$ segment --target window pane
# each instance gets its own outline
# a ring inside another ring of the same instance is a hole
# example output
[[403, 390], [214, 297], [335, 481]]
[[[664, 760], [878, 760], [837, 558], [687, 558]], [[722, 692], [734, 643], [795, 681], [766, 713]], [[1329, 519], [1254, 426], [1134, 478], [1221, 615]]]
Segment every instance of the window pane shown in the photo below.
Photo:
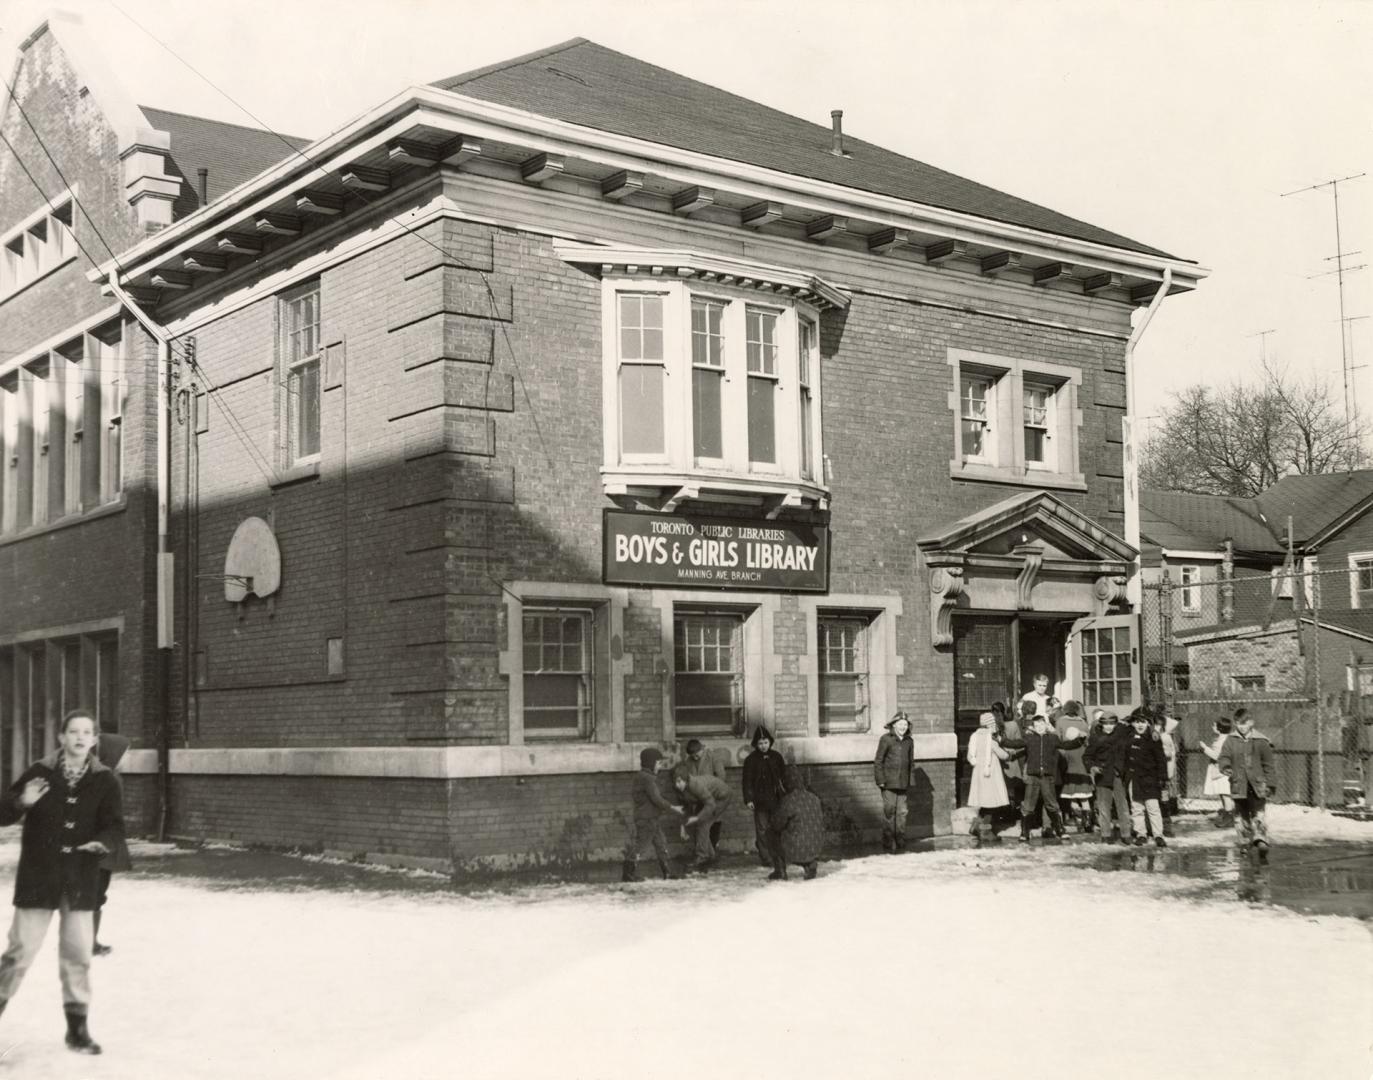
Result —
[[749, 457], [752, 462], [776, 463], [775, 431], [775, 409], [776, 383], [770, 378], [749, 377], [748, 382], [749, 397], [748, 402]]
[[621, 366], [619, 377], [621, 424], [621, 447], [624, 454], [662, 453], [664, 448], [663, 399], [663, 370], [661, 366], [642, 364], [626, 365]]
[[749, 309], [746, 315], [748, 372], [756, 374], [776, 375], [777, 371], [776, 354], [776, 333], [777, 317], [775, 313]]
[[295, 460], [320, 453], [320, 368], [318, 360], [301, 365], [293, 370], [288, 385], [290, 392], [293, 428], [291, 441]]
[[719, 458], [723, 456], [721, 398], [723, 372], [699, 369], [693, 370], [693, 414], [694, 454], [698, 457]]
[[972, 418], [983, 420], [987, 419], [987, 397], [990, 383], [985, 380], [965, 377], [962, 381], [962, 417], [967, 418]]
[[974, 457], [981, 457], [984, 453], [984, 438], [985, 424], [975, 420], [962, 420], [962, 452], [965, 456]]
[[813, 432], [813, 405], [810, 388], [803, 386], [801, 390], [800, 399], [801, 412], [800, 417], [800, 474], [805, 479], [813, 479], [814, 469], [812, 462], [814, 453]]
[[1040, 428], [1026, 427], [1024, 431], [1025, 453], [1026, 461], [1032, 463], [1043, 463], [1047, 460], [1046, 456], [1047, 448], [1047, 432]]

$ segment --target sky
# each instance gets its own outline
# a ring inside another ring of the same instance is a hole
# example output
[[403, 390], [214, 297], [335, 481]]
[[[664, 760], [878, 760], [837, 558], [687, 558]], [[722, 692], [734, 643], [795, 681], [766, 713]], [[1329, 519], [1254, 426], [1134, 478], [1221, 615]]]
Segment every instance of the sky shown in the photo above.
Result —
[[[1148, 426], [1181, 388], [1253, 377], [1264, 354], [1296, 376], [1326, 379], [1343, 402], [1340, 307], [1333, 189], [1285, 193], [1373, 170], [1373, 1], [1160, 0], [1150, 3], [1002, 0], [871, 0], [844, 6], [810, 0], [503, 0], [499, 3], [447, 0], [242, 0], [214, 6], [174, 0], [67, 0], [63, 7], [80, 13], [137, 103], [320, 138], [409, 85], [424, 83], [579, 36], [822, 124], [841, 107], [847, 133], [1200, 263], [1212, 272], [1197, 291], [1166, 299], [1137, 348], [1139, 411]], [[1345, 274], [1344, 309], [1356, 404], [1373, 410], [1373, 266]], [[1339, 185], [1340, 231], [1346, 268], [1373, 262], [1373, 174]], [[52, 0], [0, 0], [0, 47], [7, 59]]]

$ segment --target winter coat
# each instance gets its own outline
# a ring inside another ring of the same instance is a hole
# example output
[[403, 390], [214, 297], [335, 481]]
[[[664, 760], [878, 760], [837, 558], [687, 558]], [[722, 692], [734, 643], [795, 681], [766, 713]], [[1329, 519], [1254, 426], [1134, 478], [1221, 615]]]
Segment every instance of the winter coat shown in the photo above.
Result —
[[700, 816], [714, 812], [720, 807], [729, 802], [731, 796], [727, 785], [713, 775], [703, 774], [688, 777], [685, 795], [696, 804], [695, 815]]
[[1152, 731], [1147, 730], [1140, 735], [1132, 731], [1124, 746], [1122, 778], [1126, 783], [1132, 799], [1138, 801], [1161, 798], [1167, 783], [1167, 762], [1163, 746], [1160, 740], [1154, 737]]
[[1016, 718], [1007, 718], [1002, 733], [1001, 745], [1008, 753], [1003, 762], [1006, 779], [1024, 780], [1024, 757], [1025, 745], [1023, 729]]
[[[119, 788], [122, 806], [123, 788], [119, 765], [131, 744], [129, 739], [114, 733], [103, 733], [98, 739], [96, 752], [101, 764], [112, 771]], [[126, 872], [132, 869], [131, 857], [126, 839], [122, 835], [116, 845], [100, 862], [100, 869], [111, 872]]]
[[1251, 787], [1258, 798], [1269, 798], [1273, 794], [1276, 779], [1274, 753], [1269, 738], [1256, 731], [1251, 731], [1247, 738], [1237, 733], [1229, 735], [1222, 746], [1217, 763], [1220, 770], [1230, 780], [1230, 794], [1235, 798], [1249, 798]]
[[996, 743], [990, 727], [980, 727], [971, 737], [967, 752], [967, 762], [972, 768], [968, 804], [981, 810], [1010, 805], [1001, 763], [1009, 757], [1009, 753]]
[[[120, 792], [115, 775], [92, 754], [86, 772], [69, 788], [62, 769], [61, 749], [24, 771], [0, 801], [0, 826], [24, 820], [13, 902], [19, 908], [59, 909], [64, 898], [71, 910], [95, 910], [101, 854], [78, 851], [80, 845], [96, 840], [112, 851], [125, 839]], [[47, 780], [50, 789], [26, 811], [18, 799], [28, 781], [35, 779]]]
[[753, 737], [754, 749], [744, 761], [743, 768], [742, 786], [744, 802], [758, 810], [771, 811], [779, 804], [783, 793], [783, 779], [787, 766], [784, 758], [776, 749], [770, 748], [765, 754], [757, 747], [761, 738], [772, 740], [766, 729], [759, 726]]
[[659, 775], [648, 769], [640, 769], [635, 775], [631, 790], [631, 796], [634, 822], [651, 824], [656, 822], [662, 812], [673, 810], [673, 804], [664, 796]]
[[807, 864], [817, 860], [823, 849], [825, 834], [823, 807], [820, 799], [797, 782], [784, 795], [772, 819], [772, 827], [780, 836], [784, 862], [794, 864]]
[[1201, 748], [1208, 759], [1202, 794], [1207, 796], [1230, 795], [1230, 781], [1220, 769], [1218, 763], [1221, 750], [1229, 735], [1218, 733], [1211, 744], [1201, 743]]
[[723, 754], [717, 754], [708, 748], [703, 751], [699, 760], [695, 760], [689, 756], [684, 758], [679, 767], [685, 770], [689, 776], [702, 775], [712, 775], [722, 781], [727, 781], [726, 766]]
[[1123, 777], [1125, 747], [1132, 733], [1127, 726], [1118, 723], [1109, 734], [1099, 722], [1091, 730], [1084, 753], [1084, 763], [1089, 771], [1096, 769], [1095, 784], [1099, 787], [1112, 788], [1116, 780]]
[[[1054, 724], [1059, 740], [1060, 767], [1059, 771], [1060, 795], [1066, 797], [1090, 795], [1094, 786], [1084, 759], [1087, 737], [1085, 733], [1087, 725], [1084, 718], [1064, 713]], [[1075, 727], [1079, 733], [1075, 738], [1068, 738], [1067, 731]]]
[[1043, 734], [1031, 731], [1024, 736], [1026, 753], [1024, 769], [1027, 777], [1047, 776], [1056, 781], [1059, 767], [1059, 738], [1052, 730]]
[[879, 788], [901, 791], [906, 790], [910, 785], [913, 757], [913, 740], [909, 731], [903, 737], [899, 737], [889, 730], [879, 741], [874, 761], [874, 772], [875, 782]]

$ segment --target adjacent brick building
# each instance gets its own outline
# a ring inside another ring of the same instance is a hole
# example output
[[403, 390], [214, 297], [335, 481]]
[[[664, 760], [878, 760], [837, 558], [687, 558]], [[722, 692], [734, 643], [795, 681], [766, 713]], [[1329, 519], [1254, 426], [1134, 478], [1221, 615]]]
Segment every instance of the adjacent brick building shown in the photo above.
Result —
[[[881, 817], [869, 763], [880, 728], [898, 707], [914, 717], [918, 763], [910, 799], [915, 834], [945, 833], [959, 796], [960, 743], [988, 701], [1019, 695], [1042, 670], [1067, 694], [1126, 707], [1139, 698], [1137, 643], [1124, 592], [1136, 551], [1125, 542], [1122, 430], [1131, 311], [1162, 288], [1189, 289], [1202, 274], [1195, 265], [1067, 217], [580, 40], [400, 95], [138, 243], [101, 268], [170, 334], [172, 358], [195, 353], [172, 434], [173, 545], [190, 602], [179, 605], [168, 818], [175, 834], [318, 847], [380, 858], [438, 860], [462, 872], [604, 859], [622, 844], [628, 778], [642, 748], [697, 737], [738, 764], [757, 724], [775, 731], [788, 758], [808, 765], [836, 835], [871, 838]], [[751, 830], [740, 816], [725, 833], [740, 845]]]

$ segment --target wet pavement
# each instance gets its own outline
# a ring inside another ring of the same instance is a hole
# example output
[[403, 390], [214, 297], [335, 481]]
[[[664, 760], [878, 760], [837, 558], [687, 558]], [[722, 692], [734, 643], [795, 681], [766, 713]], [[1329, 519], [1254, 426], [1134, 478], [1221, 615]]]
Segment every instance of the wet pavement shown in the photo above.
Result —
[[1315, 842], [1289, 845], [1275, 844], [1265, 865], [1250, 851], [1238, 849], [1233, 843], [1201, 848], [1103, 848], [1086, 866], [1103, 872], [1128, 872], [1177, 875], [1196, 879], [1196, 887], [1183, 890], [1181, 896], [1203, 898], [1233, 897], [1241, 901], [1277, 905], [1310, 914], [1332, 914], [1373, 920], [1373, 845], [1344, 842]]

